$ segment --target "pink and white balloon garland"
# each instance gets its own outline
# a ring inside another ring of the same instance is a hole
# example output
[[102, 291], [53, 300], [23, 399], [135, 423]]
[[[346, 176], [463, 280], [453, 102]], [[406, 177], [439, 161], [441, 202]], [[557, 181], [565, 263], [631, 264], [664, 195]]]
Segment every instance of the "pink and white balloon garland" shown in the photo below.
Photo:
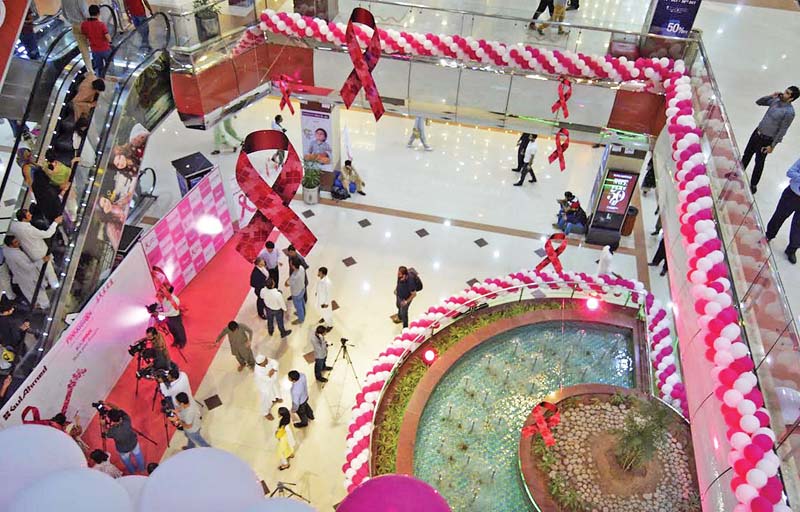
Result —
[[[582, 78], [609, 79], [616, 82], [639, 80], [647, 81], [649, 85], [660, 87], [664, 79], [681, 77], [685, 71], [684, 61], [669, 59], [665, 57], [649, 59], [640, 58], [633, 61], [624, 57], [601, 56], [535, 47], [519, 43], [515, 45], [456, 35], [415, 33], [378, 28], [382, 50], [386, 53], [450, 58], [505, 67], [514, 67], [557, 76], [567, 75]], [[268, 8], [261, 15], [261, 28], [266, 31], [291, 37], [312, 38], [325, 43], [345, 45], [346, 24], [327, 21], [294, 13], [276, 12]], [[365, 46], [374, 33], [370, 28], [354, 24], [357, 39]]]
[[730, 485], [739, 503], [734, 512], [786, 512], [791, 509], [784, 502], [782, 482], [778, 476], [779, 460], [774, 451], [775, 434], [770, 428], [770, 417], [759, 389], [749, 348], [742, 339], [738, 316], [730, 291], [731, 283], [724, 261], [723, 244], [716, 231], [712, 208], [713, 201], [700, 141], [703, 132], [696, 125], [692, 103], [692, 93], [689, 76], [665, 81], [668, 120], [667, 127], [673, 147], [673, 158], [677, 164], [676, 177], [679, 203], [677, 209], [681, 225], [682, 242], [689, 256], [687, 278], [693, 285], [691, 292], [694, 299], [694, 308], [699, 316], [700, 334], [707, 347], [706, 358], [713, 363], [711, 374], [717, 384], [714, 393], [721, 403], [721, 412], [728, 429], [726, 436], [731, 447], [727, 458], [735, 473]]
[[431, 307], [401, 332], [377, 358], [366, 376], [362, 391], [357, 395], [346, 441], [346, 462], [342, 467], [348, 492], [367, 479], [370, 473], [370, 438], [374, 425], [374, 414], [380, 394], [396, 364], [430, 338], [432, 331], [452, 322], [452, 318], [480, 302], [507, 294], [517, 294], [520, 286], [539, 290], [545, 294], [555, 291], [557, 296], [563, 296], [564, 289], [600, 298], [609, 294], [618, 297], [622, 295], [621, 290], [632, 290], [629, 306], [638, 308], [644, 298], [647, 321], [651, 359], [662, 398], [688, 416], [684, 389], [677, 371], [666, 310], [645, 289], [641, 282], [622, 279], [609, 275], [596, 276], [583, 273], [566, 272], [558, 274], [541, 271], [529, 270], [487, 280], [442, 301], [439, 305]]

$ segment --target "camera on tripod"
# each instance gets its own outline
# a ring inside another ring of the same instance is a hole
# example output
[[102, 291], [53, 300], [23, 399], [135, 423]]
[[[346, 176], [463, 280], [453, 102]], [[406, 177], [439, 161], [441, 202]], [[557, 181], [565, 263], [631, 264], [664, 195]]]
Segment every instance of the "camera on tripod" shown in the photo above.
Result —
[[129, 346], [128, 352], [131, 357], [142, 352], [147, 348], [147, 338], [142, 338], [133, 344]]
[[[342, 347], [345, 347], [349, 345], [348, 344], [349, 339], [343, 337], [339, 339]], [[352, 344], [348, 346], [353, 346]]]
[[101, 418], [105, 418], [111, 409], [107, 406], [101, 401], [97, 401], [99, 402], [95, 402], [91, 403], [91, 406], [97, 410]]
[[143, 379], [162, 381], [166, 380], [168, 374], [168, 370], [161, 369], [155, 368], [152, 364], [136, 371], [136, 378], [139, 379], [145, 378]]

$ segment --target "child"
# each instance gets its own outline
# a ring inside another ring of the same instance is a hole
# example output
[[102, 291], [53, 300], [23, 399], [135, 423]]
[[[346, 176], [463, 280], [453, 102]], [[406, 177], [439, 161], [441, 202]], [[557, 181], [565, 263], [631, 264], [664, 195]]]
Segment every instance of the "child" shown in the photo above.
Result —
[[280, 417], [279, 421], [279, 425], [275, 435], [278, 440], [278, 452], [280, 459], [280, 463], [279, 470], [284, 470], [290, 467], [289, 459], [294, 457], [295, 440], [291, 424], [291, 412], [285, 407], [279, 407], [278, 412]]
[[99, 20], [98, 16], [100, 12], [99, 6], [95, 5], [89, 5], [89, 18], [81, 24], [81, 32], [85, 35], [89, 42], [92, 56], [92, 65], [95, 75], [100, 78], [104, 78], [109, 60], [112, 51], [110, 43], [111, 39], [105, 23]]

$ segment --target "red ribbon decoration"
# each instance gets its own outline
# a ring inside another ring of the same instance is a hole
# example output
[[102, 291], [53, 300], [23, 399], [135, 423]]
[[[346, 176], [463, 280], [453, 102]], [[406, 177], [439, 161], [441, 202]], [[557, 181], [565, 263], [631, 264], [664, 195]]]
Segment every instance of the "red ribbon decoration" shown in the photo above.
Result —
[[556, 142], [554, 151], [549, 155], [548, 160], [551, 165], [557, 158], [559, 161], [560, 168], [563, 173], [566, 167], [564, 155], [564, 152], [568, 149], [570, 140], [569, 135], [569, 131], [565, 128], [560, 128], [555, 137]]
[[[557, 273], [561, 273], [563, 269], [559, 257], [565, 250], [568, 245], [567, 235], [563, 233], [556, 233], [551, 235], [545, 243], [546, 257], [537, 265], [535, 269], [537, 272], [552, 264]], [[561, 242], [557, 248], [553, 247], [552, 240], [557, 240]]]
[[[284, 133], [276, 130], [259, 130], [246, 135], [236, 166], [236, 179], [242, 191], [255, 206], [257, 210], [249, 224], [236, 233], [239, 238], [235, 249], [250, 262], [254, 261], [273, 229], [277, 228], [297, 249], [301, 255], [306, 256], [314, 246], [317, 239], [305, 224], [288, 206], [300, 185], [303, 174], [303, 168], [297, 153]], [[272, 149], [288, 151], [280, 173], [271, 188], [262, 178], [249, 159], [248, 153]]]
[[[346, 80], [340, 92], [342, 98], [347, 108], [351, 106], [359, 91], [363, 87], [376, 121], [386, 112], [371, 73], [376, 66], [381, 54], [380, 36], [372, 12], [358, 7], [353, 9], [346, 30], [345, 39], [354, 68]], [[354, 23], [359, 23], [368, 26], [373, 30], [373, 34], [363, 54], [355, 33]]]
[[281, 92], [282, 97], [279, 106], [282, 111], [287, 104], [291, 115], [295, 114], [294, 108], [291, 102], [290, 96], [292, 92], [292, 82], [303, 82], [300, 80], [294, 80], [286, 74], [281, 74], [277, 82]]
[[559, 99], [551, 106], [551, 112], [555, 113], [559, 110], [563, 111], [564, 118], [569, 118], [569, 112], [567, 103], [572, 94], [572, 82], [566, 77], [561, 77], [559, 82], [558, 89]]
[[[34, 406], [27, 406], [23, 411], [21, 417], [23, 424], [36, 424], [61, 428], [48, 419], [42, 420], [39, 409]], [[87, 372], [87, 369], [81, 368], [74, 372], [67, 386], [67, 391], [60, 412], [65, 415], [70, 403], [73, 391], [81, 377]], [[32, 419], [28, 419], [29, 415], [31, 415]]]
[[531, 437], [537, 433], [541, 435], [546, 446], [550, 447], [555, 444], [555, 440], [552, 434], [551, 429], [560, 423], [560, 414], [556, 405], [549, 402], [543, 401], [532, 410], [532, 413], [535, 424], [529, 425], [522, 428], [522, 436], [526, 438]]

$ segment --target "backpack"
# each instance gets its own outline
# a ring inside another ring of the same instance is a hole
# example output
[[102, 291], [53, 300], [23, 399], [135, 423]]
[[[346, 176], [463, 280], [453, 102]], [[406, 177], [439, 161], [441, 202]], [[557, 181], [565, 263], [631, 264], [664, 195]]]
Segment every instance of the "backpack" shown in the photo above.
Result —
[[414, 280], [415, 280], [416, 286], [416, 291], [422, 291], [423, 289], [423, 284], [419, 275], [415, 269], [413, 268], [408, 268], [409, 273]]
[[343, 187], [339, 186], [334, 186], [331, 191], [332, 198], [336, 200], [349, 199], [350, 195]]

